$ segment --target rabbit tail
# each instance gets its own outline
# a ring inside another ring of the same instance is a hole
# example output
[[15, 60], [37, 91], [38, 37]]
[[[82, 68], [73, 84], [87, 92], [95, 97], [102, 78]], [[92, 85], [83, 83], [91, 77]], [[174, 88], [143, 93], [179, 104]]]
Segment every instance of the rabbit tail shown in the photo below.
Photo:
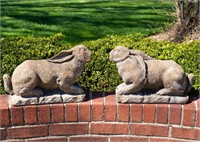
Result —
[[188, 85], [186, 91], [187, 94], [191, 89], [194, 81], [194, 75], [195, 74], [191, 73], [190, 74], [189, 73], [187, 77], [188, 79]]
[[13, 95], [13, 91], [12, 86], [11, 78], [8, 74], [4, 74], [3, 76], [4, 86], [5, 91], [11, 95]]

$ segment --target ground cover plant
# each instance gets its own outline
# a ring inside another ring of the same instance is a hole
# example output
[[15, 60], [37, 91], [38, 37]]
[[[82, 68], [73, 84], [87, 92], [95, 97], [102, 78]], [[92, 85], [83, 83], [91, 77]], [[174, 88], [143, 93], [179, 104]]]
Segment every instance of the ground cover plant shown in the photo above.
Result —
[[[83, 72], [78, 81], [81, 85], [86, 91], [92, 91], [113, 92], [118, 84], [122, 83], [122, 80], [119, 75], [115, 64], [109, 61], [109, 52], [114, 48], [119, 45], [125, 46], [131, 49], [137, 49], [141, 50], [150, 56], [156, 59], [169, 60], [173, 60], [180, 64], [185, 69], [186, 73], [195, 73], [195, 82], [193, 86], [197, 93], [200, 88], [199, 79], [200, 75], [199, 72], [200, 68], [199, 63], [199, 55], [200, 57], [199, 47], [200, 41], [187, 42], [183, 43], [176, 43], [164, 41], [156, 41], [149, 39], [145, 38], [141, 35], [130, 35], [120, 36], [112, 35], [101, 39], [83, 42], [92, 52], [92, 61], [86, 64]], [[11, 75], [16, 66], [28, 59], [41, 59], [48, 58], [65, 49], [71, 48], [71, 45], [62, 42], [63, 38], [64, 38], [62, 34], [57, 34], [57, 35], [45, 38], [36, 38], [31, 36], [27, 37], [14, 37], [6, 38], [1, 40], [2, 50], [2, 68], [1, 72], [3, 76], [4, 73], [8, 73]], [[3, 88], [1, 83], [1, 90], [3, 93]]]
[[101, 38], [111, 34], [120, 35], [134, 34], [139, 32], [147, 36], [159, 32], [171, 24], [174, 19], [170, 14], [174, 12], [172, 5], [163, 1], [149, 0], [88, 0], [20, 0], [1, 0], [1, 37], [20, 36], [32, 35], [39, 36], [50, 36], [60, 32], [65, 35], [64, 41], [72, 44], [76, 44], [88, 40]]

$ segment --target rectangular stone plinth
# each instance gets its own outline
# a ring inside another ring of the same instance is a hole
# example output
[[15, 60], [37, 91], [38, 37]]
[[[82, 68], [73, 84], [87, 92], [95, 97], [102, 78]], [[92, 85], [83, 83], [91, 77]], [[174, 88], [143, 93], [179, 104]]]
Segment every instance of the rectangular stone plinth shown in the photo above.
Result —
[[21, 106], [26, 105], [41, 104], [45, 104], [62, 103], [67, 103], [76, 102], [80, 102], [84, 101], [85, 97], [85, 94], [78, 95], [62, 94], [56, 94], [54, 95], [45, 96], [39, 97], [24, 97], [13, 95], [14, 96], [9, 95], [9, 106]]
[[149, 104], [147, 103], [151, 104], [153, 103], [156, 104], [184, 104], [188, 102], [189, 98], [188, 96], [161, 96], [153, 94], [154, 95], [135, 95], [129, 94], [131, 95], [117, 95], [117, 102], [122, 103], [140, 103]]
[[86, 94], [65, 94], [63, 91], [59, 90], [43, 90], [44, 94], [43, 96], [37, 97], [25, 97], [14, 95], [9, 95], [9, 106], [18, 106], [38, 104], [45, 104], [62, 103], [66, 103], [81, 102], [85, 100], [85, 98]]

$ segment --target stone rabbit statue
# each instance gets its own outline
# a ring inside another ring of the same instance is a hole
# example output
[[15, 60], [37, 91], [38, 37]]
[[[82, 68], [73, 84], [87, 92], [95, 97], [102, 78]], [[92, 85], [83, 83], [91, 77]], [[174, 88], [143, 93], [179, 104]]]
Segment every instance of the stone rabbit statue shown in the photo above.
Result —
[[59, 53], [51, 58], [50, 59], [36, 60], [27, 60], [22, 63], [15, 69], [13, 73], [12, 78], [7, 74], [6, 73], [3, 77], [5, 90], [9, 93], [24, 97], [31, 97], [36, 96], [38, 97], [43, 95], [43, 89], [49, 90], [58, 89], [70, 94], [80, 94], [84, 92], [83, 89], [74, 85], [77, 78], [77, 77], [81, 75], [83, 67], [85, 63], [90, 61], [91, 59], [91, 51], [87, 49], [88, 48], [83, 45], [78, 45], [68, 50], [64, 50]]
[[186, 75], [182, 67], [175, 62], [171, 60], [156, 60], [144, 54], [142, 51], [132, 50], [122, 46], [118, 46], [110, 52], [110, 60], [116, 63], [118, 70], [118, 72], [124, 81], [125, 82], [116, 87], [116, 94], [119, 95], [124, 95], [133, 94], [144, 89], [157, 89], [159, 90], [155, 92], [156, 95], [160, 95], [165, 96], [165, 95], [174, 96], [182, 96], [190, 90], [192, 86], [193, 80], [194, 75], [192, 74]]

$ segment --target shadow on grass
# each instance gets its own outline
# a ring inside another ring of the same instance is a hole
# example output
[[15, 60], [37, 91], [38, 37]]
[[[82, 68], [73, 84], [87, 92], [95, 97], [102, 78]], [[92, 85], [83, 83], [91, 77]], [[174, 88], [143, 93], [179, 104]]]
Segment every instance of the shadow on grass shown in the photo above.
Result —
[[[21, 28], [29, 30], [36, 35], [41, 35], [45, 32], [54, 33], [62, 32], [66, 36], [66, 40], [72, 43], [79, 43], [83, 41], [88, 40], [100, 38], [105, 36], [108, 34], [129, 34], [137, 32], [147, 32], [142, 34], [148, 35], [151, 33], [155, 32], [166, 24], [171, 22], [172, 18], [169, 16], [163, 16], [158, 13], [151, 8], [154, 6], [158, 12], [164, 9], [162, 4], [153, 5], [152, 3], [148, 4], [147, 2], [145, 6], [145, 0], [140, 2], [136, 1], [137, 3], [125, 1], [127, 3], [120, 3], [113, 0], [94, 1], [81, 3], [69, 2], [57, 2], [54, 0], [49, 1], [50, 3], [39, 2], [37, 3], [34, 1], [30, 3], [24, 0], [22, 0], [18, 2], [6, 1], [8, 2], [2, 1], [2, 17], [9, 17], [13, 19], [13, 22], [9, 22], [2, 20], [2, 28], [16, 29], [16, 28], [20, 29]], [[15, 20], [19, 22], [19, 24], [15, 24]], [[170, 8], [169, 6], [165, 6], [166, 8]], [[21, 25], [20, 22], [24, 22]], [[2, 35], [4, 35], [3, 30]]]

